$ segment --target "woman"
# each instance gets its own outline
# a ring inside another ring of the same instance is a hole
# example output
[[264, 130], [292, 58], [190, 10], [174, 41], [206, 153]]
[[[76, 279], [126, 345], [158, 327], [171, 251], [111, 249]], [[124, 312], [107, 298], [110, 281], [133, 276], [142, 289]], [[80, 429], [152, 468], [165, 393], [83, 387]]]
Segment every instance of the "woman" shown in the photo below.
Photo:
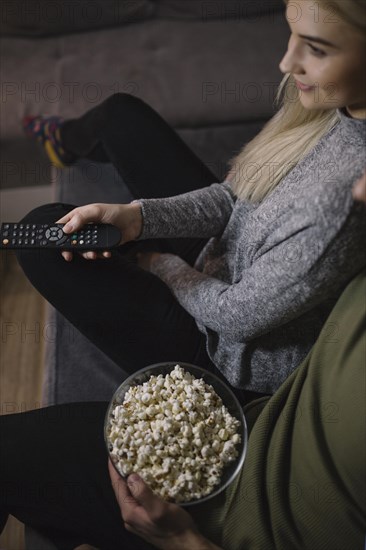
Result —
[[[75, 209], [61, 205], [47, 205], [30, 213], [23, 221], [67, 223], [65, 231], [74, 231], [90, 221], [116, 224], [123, 233], [122, 244], [136, 240], [159, 239], [153, 243], [159, 249], [148, 252], [132, 243], [107, 259], [98, 259], [94, 265], [75, 255], [71, 266], [49, 250], [37, 255], [27, 251], [17, 255], [29, 279], [66, 317], [117, 363], [129, 363], [131, 371], [152, 362], [175, 359], [197, 363], [223, 375], [244, 402], [254, 396], [245, 392], [273, 393], [305, 357], [343, 288], [365, 264], [363, 248], [364, 210], [353, 202], [351, 187], [364, 168], [366, 113], [365, 80], [365, 4], [355, 0], [332, 2], [337, 17], [331, 19], [325, 3], [302, 0], [288, 5], [286, 15], [292, 32], [287, 53], [279, 66], [286, 75], [278, 93], [284, 104], [260, 134], [234, 159], [229, 177], [220, 185], [151, 109], [135, 98], [117, 95], [77, 120], [56, 124], [51, 133], [42, 120], [39, 130], [28, 120], [29, 129], [45, 141], [47, 149], [69, 163], [80, 155], [113, 162], [138, 200], [129, 205], [90, 205]], [[72, 527], [65, 518], [71, 515], [63, 506], [59, 521], [51, 505], [41, 522], [34, 509], [26, 522], [50, 528], [67, 529], [70, 534], [89, 536], [89, 542], [109, 548], [124, 536], [111, 502], [105, 473], [100, 462], [102, 441], [95, 435], [84, 440], [94, 458], [88, 466], [88, 477], [94, 479], [94, 486], [85, 485], [85, 464], [62, 445], [63, 464], [70, 464], [70, 478], [88, 490], [74, 501]], [[90, 415], [99, 424], [106, 405], [94, 404], [60, 407], [60, 431], [71, 440], [81, 431], [76, 418]], [[4, 433], [16, 431], [19, 418], [5, 419]], [[75, 412], [71, 428], [78, 431], [72, 438], [67, 411]], [[139, 251], [139, 265], [128, 259]], [[83, 501], [87, 494], [93, 500], [93, 507]], [[88, 252], [83, 258], [96, 259], [96, 253]], [[66, 473], [57, 472], [60, 486]], [[136, 143], [142, 160], [136, 160]], [[64, 252], [64, 259], [71, 260], [72, 254]], [[161, 197], [188, 192], [168, 199]], [[36, 471], [35, 479], [46, 471]], [[228, 539], [226, 548], [234, 548]], [[10, 478], [15, 479], [16, 465]], [[298, 82], [295, 96], [294, 81]]]
[[[117, 93], [79, 119], [56, 124], [52, 130], [56, 152], [74, 159], [80, 156], [113, 162], [138, 202], [127, 205], [89, 205], [79, 208], [58, 204], [42, 206], [26, 216], [23, 222], [68, 222], [64, 231], [74, 231], [90, 221], [112, 223], [121, 229], [126, 244], [106, 262], [98, 261], [92, 266], [78, 257], [71, 265], [63, 265], [53, 252], [19, 254], [20, 262], [31, 282], [61, 313], [110, 358], [131, 372], [153, 362], [175, 360], [197, 363], [224, 376], [244, 402], [252, 396], [244, 392], [273, 393], [307, 354], [343, 287], [365, 263], [360, 229], [364, 221], [352, 202], [350, 186], [361, 174], [364, 166], [365, 118], [364, 32], [362, 25], [363, 4], [341, 11], [347, 19], [331, 24], [316, 17], [305, 1], [301, 19], [291, 3], [288, 9], [288, 20], [293, 33], [280, 67], [286, 75], [278, 93], [284, 104], [259, 135], [233, 160], [232, 171], [221, 185], [152, 109], [135, 97]], [[49, 131], [48, 122], [28, 122], [28, 127], [44, 140], [49, 151], [53, 141], [44, 137]], [[148, 246], [153, 252], [141, 254], [138, 267], [130, 256]], [[319, 48], [319, 42], [301, 36], [320, 34], [328, 45]], [[97, 258], [91, 251], [83, 256], [89, 259]], [[63, 253], [68, 261], [72, 253]]]

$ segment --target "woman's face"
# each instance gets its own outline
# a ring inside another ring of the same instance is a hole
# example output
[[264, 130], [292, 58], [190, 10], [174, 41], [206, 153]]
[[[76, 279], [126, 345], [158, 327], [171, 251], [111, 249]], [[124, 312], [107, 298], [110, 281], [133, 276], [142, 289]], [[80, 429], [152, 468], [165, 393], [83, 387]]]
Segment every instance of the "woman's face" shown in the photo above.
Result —
[[291, 73], [297, 83], [301, 103], [308, 109], [329, 109], [346, 107], [350, 115], [356, 118], [366, 118], [366, 44], [350, 25], [346, 23], [336, 14], [331, 9], [331, 3], [328, 9], [323, 9], [317, 1], [307, 0], [289, 1], [287, 5], [286, 18], [290, 27], [291, 33], [287, 51], [279, 66], [282, 73]]

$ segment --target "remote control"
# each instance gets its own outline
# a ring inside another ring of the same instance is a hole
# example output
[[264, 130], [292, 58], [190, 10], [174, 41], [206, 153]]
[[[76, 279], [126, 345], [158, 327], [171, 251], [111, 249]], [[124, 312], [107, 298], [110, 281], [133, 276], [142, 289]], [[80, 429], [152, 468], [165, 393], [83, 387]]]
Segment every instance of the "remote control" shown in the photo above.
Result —
[[79, 250], [103, 250], [112, 248], [119, 245], [121, 238], [121, 233], [119, 229], [112, 225], [108, 224], [88, 224], [78, 231], [71, 233], [65, 234], [62, 229], [65, 224], [50, 223], [50, 224], [2, 223], [0, 233], [0, 249], [58, 248], [66, 250], [78, 249]]

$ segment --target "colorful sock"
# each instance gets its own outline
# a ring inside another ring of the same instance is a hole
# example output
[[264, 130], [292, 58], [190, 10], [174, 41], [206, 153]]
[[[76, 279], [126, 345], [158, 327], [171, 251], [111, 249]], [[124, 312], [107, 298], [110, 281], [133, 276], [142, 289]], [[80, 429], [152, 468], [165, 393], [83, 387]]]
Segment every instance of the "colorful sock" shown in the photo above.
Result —
[[77, 157], [66, 151], [65, 150], [62, 145], [60, 135], [60, 128], [65, 120], [61, 117], [54, 116], [46, 117], [39, 115], [41, 116], [27, 116], [22, 121], [25, 132], [29, 137], [37, 139], [45, 148], [47, 154], [52, 163], [58, 168], [62, 168], [75, 162]]

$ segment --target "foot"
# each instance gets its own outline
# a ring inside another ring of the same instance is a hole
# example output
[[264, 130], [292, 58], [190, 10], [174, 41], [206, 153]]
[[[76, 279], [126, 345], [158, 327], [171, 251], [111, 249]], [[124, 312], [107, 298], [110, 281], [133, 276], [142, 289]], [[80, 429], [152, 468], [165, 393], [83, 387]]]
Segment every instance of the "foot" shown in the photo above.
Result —
[[54, 116], [48, 117], [38, 115], [40, 116], [28, 116], [23, 119], [22, 124], [25, 132], [27, 136], [37, 140], [43, 145], [50, 160], [56, 167], [63, 168], [75, 162], [76, 157], [64, 149], [61, 142], [60, 128], [65, 120], [61, 117]]

